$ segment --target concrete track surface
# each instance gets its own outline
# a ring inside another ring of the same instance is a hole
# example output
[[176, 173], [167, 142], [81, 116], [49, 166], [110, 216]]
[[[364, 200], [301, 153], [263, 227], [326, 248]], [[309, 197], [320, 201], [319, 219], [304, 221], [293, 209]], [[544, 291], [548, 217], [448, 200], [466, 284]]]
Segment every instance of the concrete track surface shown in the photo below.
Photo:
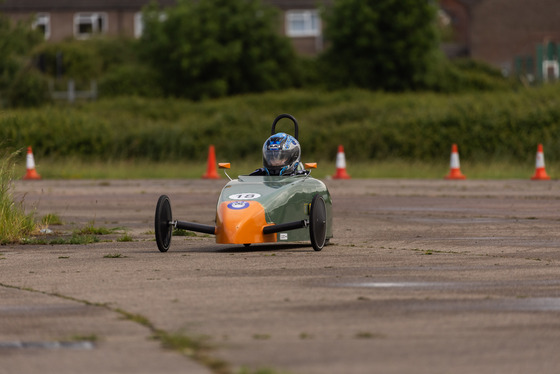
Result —
[[[243, 368], [272, 368], [277, 372], [309, 374], [340, 373], [559, 373], [560, 363], [560, 182], [554, 181], [505, 180], [497, 181], [391, 180], [326, 180], [333, 197], [334, 237], [330, 245], [315, 253], [309, 245], [256, 245], [249, 247], [215, 244], [213, 237], [205, 235], [173, 237], [169, 253], [159, 253], [153, 238], [153, 215], [159, 194], [170, 196], [174, 219], [213, 224], [216, 200], [225, 180], [203, 180], [17, 181], [14, 195], [39, 217], [55, 212], [65, 224], [48, 228], [67, 234], [86, 225], [119, 229], [112, 234], [100, 236], [101, 242], [87, 245], [9, 245], [0, 247], [0, 373], [212, 373], [215, 369], [176, 350], [166, 349], [154, 336], [154, 330], [203, 340], [212, 346], [209, 356], [227, 362], [231, 373]], [[135, 241], [120, 242], [125, 230]]]

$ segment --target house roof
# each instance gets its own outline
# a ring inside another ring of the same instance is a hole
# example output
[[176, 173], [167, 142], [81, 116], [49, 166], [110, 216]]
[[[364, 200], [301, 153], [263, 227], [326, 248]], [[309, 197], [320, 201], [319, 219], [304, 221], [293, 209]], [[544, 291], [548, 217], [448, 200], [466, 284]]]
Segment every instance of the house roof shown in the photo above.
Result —
[[[44, 11], [65, 10], [69, 9], [74, 10], [85, 10], [114, 9], [138, 9], [149, 3], [151, 0], [4, 0], [0, 2], [0, 9], [6, 11]], [[174, 0], [157, 0], [157, 2], [163, 5], [172, 5], [177, 2]]]
[[[0, 2], [0, 9], [6, 11], [27, 11], [31, 12], [36, 11], [73, 10], [87, 10], [110, 9], [138, 9], [150, 2], [150, 0], [4, 0]], [[318, 3], [331, 3], [332, 0], [265, 0], [263, 1], [282, 9], [312, 9], [316, 8]], [[168, 6], [176, 4], [176, 0], [157, 0], [161, 5]]]

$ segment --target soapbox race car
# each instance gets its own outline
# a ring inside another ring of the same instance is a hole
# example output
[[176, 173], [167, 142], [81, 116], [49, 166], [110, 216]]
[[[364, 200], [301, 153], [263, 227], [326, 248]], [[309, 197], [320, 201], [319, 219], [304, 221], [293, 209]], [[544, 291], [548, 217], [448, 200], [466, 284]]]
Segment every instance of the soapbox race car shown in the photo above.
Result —
[[[332, 237], [332, 200], [329, 192], [324, 183], [310, 176], [310, 169], [317, 168], [315, 163], [305, 164], [305, 171], [300, 165], [300, 171], [294, 175], [281, 176], [263, 175], [241, 175], [236, 179], [231, 179], [223, 188], [217, 202], [215, 225], [211, 226], [193, 222], [173, 220], [169, 196], [164, 195], [160, 196], [156, 206], [155, 217], [155, 235], [158, 248], [162, 253], [168, 251], [174, 229], [179, 229], [215, 235], [216, 243], [225, 244], [242, 244], [246, 246], [259, 243], [277, 243], [310, 241], [314, 251], [320, 251]], [[298, 124], [295, 118], [288, 114], [281, 114], [273, 121], [271, 134], [276, 134], [276, 125], [282, 118], [291, 119], [295, 129], [295, 139], [298, 140]], [[229, 169], [230, 164], [219, 164], [220, 169]]]

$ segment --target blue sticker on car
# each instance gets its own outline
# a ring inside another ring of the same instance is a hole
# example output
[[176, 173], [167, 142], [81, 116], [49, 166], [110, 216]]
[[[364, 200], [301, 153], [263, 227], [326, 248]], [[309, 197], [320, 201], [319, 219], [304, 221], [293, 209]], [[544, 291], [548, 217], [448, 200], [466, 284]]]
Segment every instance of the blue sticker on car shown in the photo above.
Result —
[[245, 201], [235, 201], [230, 203], [226, 206], [230, 209], [235, 210], [240, 210], [245, 209], [249, 207], [249, 203]]

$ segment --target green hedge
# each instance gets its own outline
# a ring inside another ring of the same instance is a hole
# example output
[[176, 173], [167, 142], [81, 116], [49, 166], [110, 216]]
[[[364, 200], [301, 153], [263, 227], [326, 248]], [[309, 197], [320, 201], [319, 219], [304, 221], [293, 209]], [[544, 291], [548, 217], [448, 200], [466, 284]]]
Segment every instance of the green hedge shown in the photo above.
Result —
[[[353, 90], [330, 92], [295, 90], [257, 95], [249, 95], [195, 103], [176, 99], [118, 98], [70, 106], [52, 106], [29, 110], [6, 110], [0, 113], [0, 135], [5, 145], [17, 149], [32, 145], [36, 156], [60, 158], [71, 156], [86, 159], [116, 160], [140, 158], [152, 160], [205, 160], [209, 144], [215, 144], [219, 160], [260, 159], [261, 145], [269, 135], [272, 121], [279, 113], [292, 113], [300, 123], [300, 139], [305, 160], [334, 160], [338, 144], [344, 144], [348, 159], [362, 160], [399, 158], [429, 161], [449, 157], [451, 143], [458, 143], [461, 160], [484, 161], [521, 161], [534, 160], [537, 143], [543, 143], [547, 160], [560, 160], [560, 90], [560, 85], [548, 85], [544, 87], [501, 92], [448, 95], [430, 93], [390, 94]], [[283, 120], [276, 130], [293, 131], [287, 120]]]

